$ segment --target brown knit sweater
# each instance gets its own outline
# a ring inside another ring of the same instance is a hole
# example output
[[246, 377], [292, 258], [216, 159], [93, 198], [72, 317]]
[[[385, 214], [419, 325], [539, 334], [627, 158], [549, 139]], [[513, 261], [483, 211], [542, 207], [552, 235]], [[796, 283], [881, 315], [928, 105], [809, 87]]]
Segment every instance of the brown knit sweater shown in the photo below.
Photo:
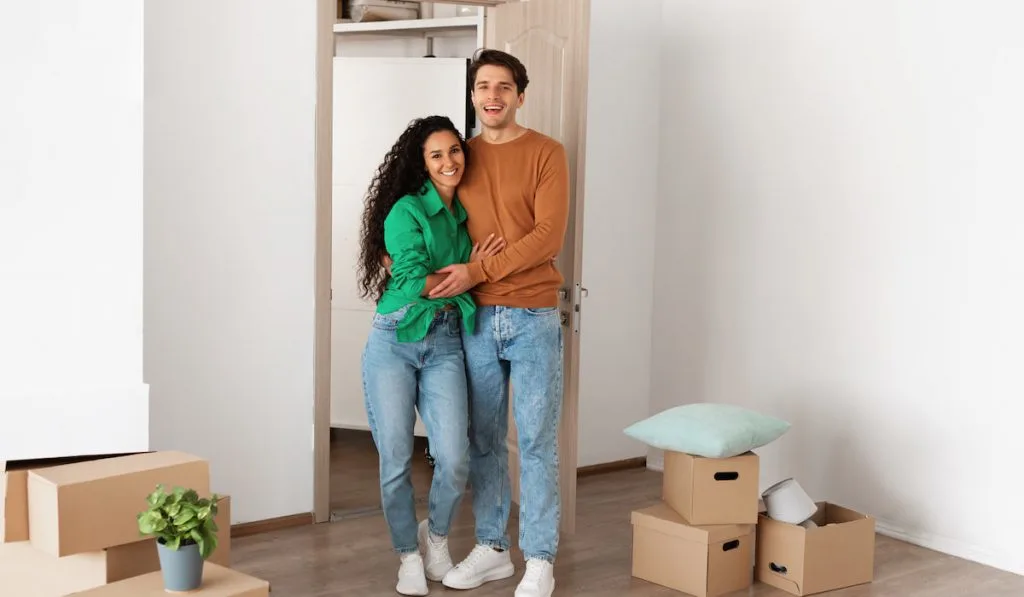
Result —
[[558, 290], [564, 279], [551, 259], [562, 249], [569, 211], [569, 170], [564, 148], [558, 141], [529, 129], [521, 137], [505, 143], [491, 145], [478, 136], [469, 141], [470, 151], [468, 168], [458, 190], [458, 196], [468, 214], [468, 230], [474, 242], [483, 242], [491, 232], [506, 240], [506, 249], [499, 254], [468, 265], [475, 284], [473, 295], [479, 305], [495, 305], [528, 308], [553, 307], [558, 305]]

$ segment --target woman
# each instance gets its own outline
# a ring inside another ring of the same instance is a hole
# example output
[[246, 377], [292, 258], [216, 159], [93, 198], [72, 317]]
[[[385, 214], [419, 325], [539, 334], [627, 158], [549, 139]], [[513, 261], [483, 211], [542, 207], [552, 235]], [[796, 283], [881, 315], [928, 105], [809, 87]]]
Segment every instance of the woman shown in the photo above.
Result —
[[[463, 494], [468, 473], [468, 399], [461, 329], [473, 330], [476, 306], [468, 293], [445, 299], [427, 299], [429, 293], [445, 276], [433, 273], [451, 264], [477, 260], [500, 252], [505, 243], [491, 236], [483, 246], [473, 246], [465, 226], [466, 214], [455, 193], [468, 159], [468, 146], [448, 117], [432, 116], [413, 121], [383, 160], [370, 187], [362, 223], [360, 266], [360, 291], [378, 304], [363, 355], [363, 386], [368, 419], [379, 454], [382, 505], [394, 549], [401, 557], [396, 590], [403, 595], [427, 595], [427, 580], [440, 581], [453, 566], [446, 542], [450, 524]], [[435, 465], [427, 519], [417, 526], [411, 474], [416, 411], [424, 420]], [[383, 264], [390, 257], [390, 277]]]

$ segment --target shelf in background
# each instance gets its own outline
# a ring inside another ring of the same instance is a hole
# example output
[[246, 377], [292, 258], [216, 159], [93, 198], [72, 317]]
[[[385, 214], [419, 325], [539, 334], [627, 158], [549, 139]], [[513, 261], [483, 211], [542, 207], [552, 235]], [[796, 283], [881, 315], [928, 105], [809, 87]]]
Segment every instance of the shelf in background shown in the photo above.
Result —
[[356, 23], [344, 22], [335, 24], [333, 30], [335, 34], [399, 34], [404, 32], [413, 33], [425, 33], [476, 29], [480, 22], [480, 16], [464, 16], [460, 17], [436, 18], [408, 20], [366, 22]]

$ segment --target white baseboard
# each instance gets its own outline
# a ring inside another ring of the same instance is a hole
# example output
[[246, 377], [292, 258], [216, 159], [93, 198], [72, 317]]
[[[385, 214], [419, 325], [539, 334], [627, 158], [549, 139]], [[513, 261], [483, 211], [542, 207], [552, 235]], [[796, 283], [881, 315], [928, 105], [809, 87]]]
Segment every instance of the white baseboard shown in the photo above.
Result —
[[0, 391], [0, 410], [3, 414], [3, 430], [0, 434], [0, 459], [8, 461], [138, 452], [150, 450], [149, 385], [141, 383], [97, 387], [44, 388], [13, 391]]
[[919, 546], [952, 556], [1008, 572], [1024, 576], [1024, 558], [1020, 557], [1019, 552], [1002, 554], [957, 540], [944, 537], [925, 532], [908, 532], [898, 525], [889, 522], [876, 519], [876, 530], [878, 534]]

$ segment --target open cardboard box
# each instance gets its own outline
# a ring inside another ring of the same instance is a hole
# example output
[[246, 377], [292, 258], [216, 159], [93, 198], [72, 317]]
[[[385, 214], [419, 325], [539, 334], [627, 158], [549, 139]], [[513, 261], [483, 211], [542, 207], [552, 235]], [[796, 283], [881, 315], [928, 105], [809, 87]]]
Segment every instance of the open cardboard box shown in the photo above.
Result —
[[810, 595], [873, 582], [874, 573], [875, 519], [848, 508], [825, 502], [818, 502], [818, 509], [812, 519], [818, 527], [807, 528], [774, 520], [762, 514], [758, 522], [756, 553], [756, 580], [799, 596]]
[[752, 556], [755, 532], [754, 525], [729, 525], [689, 526], [681, 516], [666, 504], [662, 503], [633, 513], [631, 517], [633, 527], [632, 576], [650, 582], [700, 597], [714, 597], [751, 587], [753, 581]]

